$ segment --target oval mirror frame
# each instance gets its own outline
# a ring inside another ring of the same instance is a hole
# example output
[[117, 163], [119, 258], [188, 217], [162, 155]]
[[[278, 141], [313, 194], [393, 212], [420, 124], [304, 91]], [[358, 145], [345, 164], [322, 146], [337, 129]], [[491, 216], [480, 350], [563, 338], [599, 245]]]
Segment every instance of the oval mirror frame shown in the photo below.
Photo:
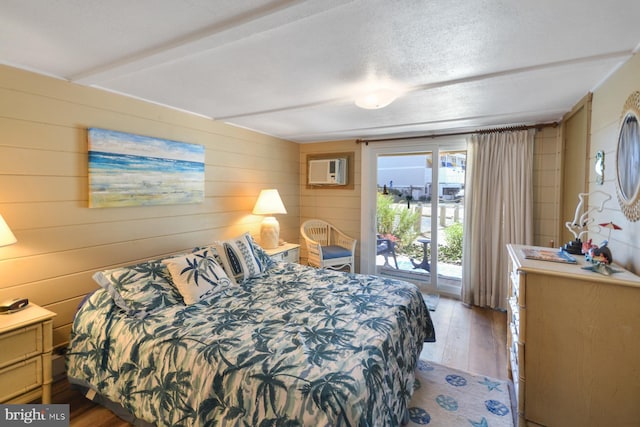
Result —
[[618, 202], [624, 215], [631, 221], [636, 221], [640, 219], [640, 92], [636, 91], [630, 95], [625, 103], [620, 123], [620, 127], [616, 155], [616, 186]]

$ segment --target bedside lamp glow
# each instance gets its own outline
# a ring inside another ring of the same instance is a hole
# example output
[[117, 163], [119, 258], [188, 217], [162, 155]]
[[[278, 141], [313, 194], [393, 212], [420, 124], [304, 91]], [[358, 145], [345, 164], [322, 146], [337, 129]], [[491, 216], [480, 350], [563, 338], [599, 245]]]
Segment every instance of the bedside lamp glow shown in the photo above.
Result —
[[0, 214], [0, 246], [10, 245], [17, 242], [17, 240], [12, 232]]
[[273, 215], [278, 214], [286, 214], [287, 212], [280, 197], [277, 189], [266, 189], [261, 191], [252, 213], [256, 215], [266, 215], [261, 224], [260, 237], [261, 240], [260, 245], [266, 249], [272, 249], [278, 247], [279, 241], [279, 233], [280, 229], [278, 221]]

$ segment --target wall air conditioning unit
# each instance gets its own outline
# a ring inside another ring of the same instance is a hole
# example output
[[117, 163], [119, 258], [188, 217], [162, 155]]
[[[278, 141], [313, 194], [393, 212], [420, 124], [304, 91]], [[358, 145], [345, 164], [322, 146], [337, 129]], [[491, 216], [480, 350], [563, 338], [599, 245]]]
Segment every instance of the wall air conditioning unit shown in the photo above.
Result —
[[309, 160], [308, 183], [310, 185], [346, 185], [347, 162], [347, 158], [338, 158], [336, 159], [329, 159]]

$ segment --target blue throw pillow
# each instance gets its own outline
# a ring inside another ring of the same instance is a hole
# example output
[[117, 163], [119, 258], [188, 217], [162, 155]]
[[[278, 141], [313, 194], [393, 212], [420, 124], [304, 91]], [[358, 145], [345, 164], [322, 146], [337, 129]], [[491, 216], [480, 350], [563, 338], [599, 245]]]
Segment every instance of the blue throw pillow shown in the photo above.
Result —
[[274, 265], [273, 261], [254, 241], [249, 233], [245, 233], [235, 238], [223, 241], [217, 241], [213, 244], [223, 261], [225, 270], [230, 278], [238, 284], [248, 279], [259, 276]]

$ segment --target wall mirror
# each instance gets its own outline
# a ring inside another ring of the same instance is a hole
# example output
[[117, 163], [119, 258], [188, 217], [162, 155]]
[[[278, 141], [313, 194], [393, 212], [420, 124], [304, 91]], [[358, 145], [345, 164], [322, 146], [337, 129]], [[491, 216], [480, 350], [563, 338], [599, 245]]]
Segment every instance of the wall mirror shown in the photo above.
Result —
[[633, 92], [626, 101], [621, 119], [616, 156], [616, 171], [617, 177], [616, 182], [617, 196], [622, 211], [627, 218], [632, 221], [637, 221], [640, 217], [640, 92]]

